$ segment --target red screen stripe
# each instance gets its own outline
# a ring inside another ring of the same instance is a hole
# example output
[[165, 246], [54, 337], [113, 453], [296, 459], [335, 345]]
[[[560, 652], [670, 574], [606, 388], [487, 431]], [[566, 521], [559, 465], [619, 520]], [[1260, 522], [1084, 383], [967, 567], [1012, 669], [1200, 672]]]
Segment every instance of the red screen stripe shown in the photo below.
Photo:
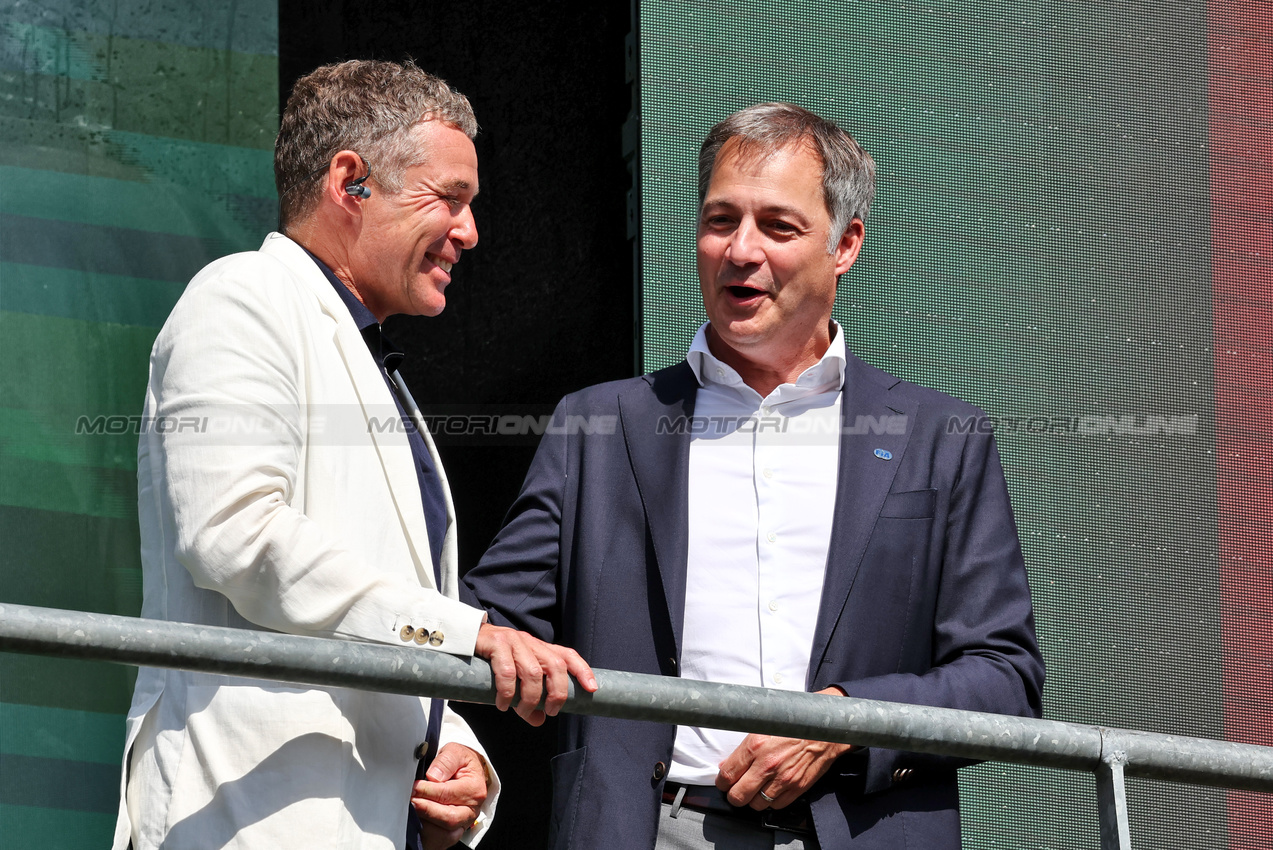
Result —
[[[1273, 746], [1273, 342], [1273, 2], [1214, 0], [1208, 6], [1211, 217], [1218, 504], [1224, 662], [1224, 714], [1227, 738]], [[1233, 850], [1265, 850], [1273, 846], [1273, 797], [1236, 792], [1229, 795], [1229, 847]]]

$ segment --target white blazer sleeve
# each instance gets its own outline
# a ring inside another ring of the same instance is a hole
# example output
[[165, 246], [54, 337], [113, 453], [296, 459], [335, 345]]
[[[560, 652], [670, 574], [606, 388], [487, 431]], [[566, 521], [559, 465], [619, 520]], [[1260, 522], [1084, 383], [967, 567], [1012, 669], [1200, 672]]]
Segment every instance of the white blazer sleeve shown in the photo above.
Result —
[[[405, 530], [393, 499], [375, 487], [378, 468], [343, 468], [341, 463], [377, 466], [382, 460], [370, 438], [341, 447], [327, 477], [317, 482], [310, 441], [318, 416], [312, 389], [344, 365], [332, 346], [337, 319], [323, 313], [292, 272], [276, 260], [258, 254], [233, 256], [209, 267], [194, 280], [154, 344], [146, 413], [155, 424], [141, 443], [164, 499], [173, 512], [173, 552], [198, 587], [221, 593], [246, 620], [263, 627], [293, 634], [341, 637], [401, 644], [404, 625], [439, 639], [410, 645], [471, 656], [483, 613], [437, 592], [426, 572], [413, 565], [403, 540]], [[383, 520], [372, 527], [348, 528], [339, 506], [384, 505], [372, 515]], [[300, 507], [306, 490], [317, 492], [327, 512]], [[358, 398], [351, 388], [348, 406], [356, 407]], [[330, 488], [352, 489], [327, 497]], [[336, 377], [353, 387], [349, 374]], [[330, 359], [318, 363], [314, 351]]]

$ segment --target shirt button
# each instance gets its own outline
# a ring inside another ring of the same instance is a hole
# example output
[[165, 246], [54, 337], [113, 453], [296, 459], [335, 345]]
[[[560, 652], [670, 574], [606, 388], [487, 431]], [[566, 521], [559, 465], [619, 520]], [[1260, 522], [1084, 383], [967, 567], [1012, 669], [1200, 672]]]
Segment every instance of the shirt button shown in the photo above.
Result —
[[431, 646], [439, 646], [443, 644], [444, 640], [444, 633], [439, 630], [435, 630], [428, 636], [428, 641]]
[[777, 611], [779, 606], [777, 600], [772, 600], [768, 603], [768, 607], [770, 611]]
[[773, 677], [774, 683], [779, 684], [783, 684], [783, 677], [781, 673], [775, 673]]
[[776, 540], [776, 533], [771, 531], [772, 532], [767, 533], [766, 538], [771, 543]]
[[767, 416], [771, 413], [771, 407], [766, 405], [761, 407], [761, 413]]
[[416, 631], [414, 638], [416, 644], [423, 645], [430, 640], [430, 632], [426, 627], [422, 627]]
[[414, 628], [410, 625], [404, 625], [400, 632], [400, 639], [404, 642], [409, 642], [413, 639], [415, 632]]
[[764, 478], [768, 479], [772, 478], [774, 474], [772, 470], [768, 468], [764, 468], [762, 472]]

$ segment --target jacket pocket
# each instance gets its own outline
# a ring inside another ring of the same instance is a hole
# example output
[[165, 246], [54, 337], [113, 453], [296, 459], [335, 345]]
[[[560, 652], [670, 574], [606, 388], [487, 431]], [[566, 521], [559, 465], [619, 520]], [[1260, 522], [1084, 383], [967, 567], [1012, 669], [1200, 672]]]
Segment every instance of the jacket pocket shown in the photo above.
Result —
[[577, 821], [584, 769], [586, 764], [587, 750], [586, 746], [555, 756], [550, 763], [552, 786], [552, 816], [550, 821], [548, 847], [554, 850], [562, 850], [571, 846], [573, 826]]
[[936, 489], [931, 489], [892, 493], [887, 496], [880, 513], [880, 517], [895, 518], [931, 518], [934, 513], [936, 502]]

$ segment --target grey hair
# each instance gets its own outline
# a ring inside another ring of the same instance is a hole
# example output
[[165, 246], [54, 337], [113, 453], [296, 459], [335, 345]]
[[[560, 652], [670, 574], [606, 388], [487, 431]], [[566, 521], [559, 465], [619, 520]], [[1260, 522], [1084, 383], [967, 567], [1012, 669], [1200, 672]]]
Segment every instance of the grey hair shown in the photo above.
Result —
[[340, 150], [352, 150], [360, 154], [369, 168], [374, 168], [375, 181], [390, 194], [401, 190], [403, 171], [418, 163], [422, 154], [411, 130], [424, 121], [438, 120], [457, 128], [473, 140], [479, 129], [469, 101], [439, 78], [422, 70], [410, 60], [403, 63], [369, 60], [354, 60], [320, 67], [296, 81], [284, 110], [275, 146], [274, 171], [280, 206], [279, 220], [282, 228], [310, 216], [318, 204], [322, 183], [316, 179]]
[[748, 158], [761, 158], [793, 145], [808, 144], [822, 161], [822, 196], [832, 223], [827, 248], [831, 254], [854, 218], [865, 221], [875, 194], [875, 163], [869, 153], [850, 135], [833, 122], [799, 106], [783, 103], [762, 103], [737, 111], [713, 127], [701, 146], [698, 164], [699, 198], [700, 206], [705, 198], [717, 157], [726, 142], [737, 138], [737, 155]]

